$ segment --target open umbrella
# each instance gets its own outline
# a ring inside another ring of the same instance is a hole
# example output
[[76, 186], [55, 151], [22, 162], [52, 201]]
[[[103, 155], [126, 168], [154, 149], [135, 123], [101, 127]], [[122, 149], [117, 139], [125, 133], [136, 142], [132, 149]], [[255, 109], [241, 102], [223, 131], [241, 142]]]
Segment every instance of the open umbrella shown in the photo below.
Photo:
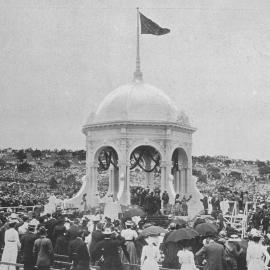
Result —
[[196, 227], [194, 228], [200, 235], [205, 236], [209, 235], [213, 235], [217, 234], [218, 229], [216, 225], [211, 223], [203, 223], [196, 225]]
[[164, 228], [157, 226], [152, 226], [145, 228], [141, 233], [141, 235], [145, 237], [150, 236], [156, 236], [162, 233], [166, 233], [167, 232]]
[[125, 218], [131, 218], [137, 216], [141, 217], [145, 217], [146, 215], [146, 213], [138, 206], [131, 206], [129, 207], [124, 211], [123, 216]]
[[165, 242], [177, 242], [183, 240], [188, 240], [193, 239], [198, 236], [199, 236], [199, 233], [193, 229], [191, 228], [183, 228], [176, 230], [171, 233], [170, 233]]

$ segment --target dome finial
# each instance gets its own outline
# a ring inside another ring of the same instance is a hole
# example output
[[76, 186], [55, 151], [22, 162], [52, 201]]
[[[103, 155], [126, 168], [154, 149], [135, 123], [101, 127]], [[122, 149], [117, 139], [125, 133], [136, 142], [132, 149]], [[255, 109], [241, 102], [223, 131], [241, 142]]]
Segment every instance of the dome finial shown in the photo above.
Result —
[[140, 38], [139, 31], [140, 33], [139, 20], [139, 7], [137, 7], [137, 47], [136, 64], [136, 69], [134, 73], [134, 81], [142, 81], [143, 77], [143, 75], [140, 69]]

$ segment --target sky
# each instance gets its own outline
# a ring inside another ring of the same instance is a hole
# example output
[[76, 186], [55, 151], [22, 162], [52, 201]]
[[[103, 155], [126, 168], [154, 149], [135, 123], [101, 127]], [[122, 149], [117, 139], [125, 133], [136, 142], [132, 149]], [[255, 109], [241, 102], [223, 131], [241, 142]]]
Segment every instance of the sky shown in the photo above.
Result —
[[270, 0], [232, 0], [102, 0], [0, 0], [0, 148], [11, 147], [17, 149], [32, 147], [42, 149], [85, 149], [85, 136], [81, 133], [82, 126], [91, 112], [95, 110], [104, 97], [114, 89], [131, 81], [135, 67], [136, 35], [136, 7], [139, 6], [142, 13], [164, 27], [170, 28], [172, 33], [162, 36], [142, 35], [141, 40], [141, 64], [145, 82], [153, 85], [161, 89], [176, 102], [177, 107], [188, 115], [193, 126], [198, 129], [193, 136], [193, 155], [227, 155], [234, 158], [269, 160], [270, 156], [270, 15]]

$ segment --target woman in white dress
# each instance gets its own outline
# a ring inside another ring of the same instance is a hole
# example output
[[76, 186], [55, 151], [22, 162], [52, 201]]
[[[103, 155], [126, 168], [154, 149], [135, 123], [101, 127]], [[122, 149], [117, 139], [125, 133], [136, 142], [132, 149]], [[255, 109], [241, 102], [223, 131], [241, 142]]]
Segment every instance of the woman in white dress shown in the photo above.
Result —
[[254, 231], [252, 236], [252, 240], [249, 242], [246, 255], [246, 258], [248, 270], [261, 270], [268, 269], [267, 265], [268, 265], [270, 258], [270, 257], [266, 249], [260, 242], [260, 236], [258, 231]]
[[[138, 262], [137, 254], [136, 249], [134, 242], [138, 237], [138, 235], [136, 231], [132, 229], [133, 223], [132, 221], [128, 221], [125, 223], [126, 229], [121, 230], [121, 235], [125, 240], [125, 244], [130, 257], [130, 264], [137, 264]], [[124, 253], [125, 252], [121, 252], [121, 259], [122, 263], [128, 263], [128, 261]]]
[[184, 245], [183, 249], [178, 251], [177, 256], [178, 256], [179, 262], [181, 266], [181, 270], [195, 270], [197, 269], [194, 261], [194, 254], [189, 250], [187, 245]]
[[146, 240], [148, 244], [149, 245], [144, 246], [142, 250], [141, 259], [141, 270], [159, 270], [159, 267], [158, 262], [160, 258], [160, 254], [159, 249], [157, 244], [156, 244], [158, 240], [158, 237], [149, 237]]
[[[5, 238], [5, 244], [3, 252], [1, 261], [4, 262], [13, 263], [15, 264], [17, 260], [18, 250], [21, 246], [21, 244], [19, 240], [19, 235], [17, 231], [15, 230], [15, 226], [17, 222], [16, 220], [11, 220], [9, 223], [9, 229], [6, 230], [4, 240]], [[16, 268], [15, 266], [11, 266], [2, 264], [1, 266], [0, 264], [0, 270], [15, 270]]]

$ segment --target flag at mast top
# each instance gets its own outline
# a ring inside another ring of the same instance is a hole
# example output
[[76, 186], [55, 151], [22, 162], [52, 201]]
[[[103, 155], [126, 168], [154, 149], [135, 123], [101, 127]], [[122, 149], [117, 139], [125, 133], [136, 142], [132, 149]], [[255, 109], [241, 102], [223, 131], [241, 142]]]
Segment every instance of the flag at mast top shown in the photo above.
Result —
[[136, 69], [134, 73], [134, 81], [139, 81], [139, 82], [143, 80], [143, 75], [140, 69], [140, 31], [141, 33], [142, 34], [163, 35], [170, 33], [170, 29], [161, 27], [156, 23], [151, 20], [145, 16], [140, 12], [139, 13], [139, 9], [137, 6], [137, 45], [136, 64]]

